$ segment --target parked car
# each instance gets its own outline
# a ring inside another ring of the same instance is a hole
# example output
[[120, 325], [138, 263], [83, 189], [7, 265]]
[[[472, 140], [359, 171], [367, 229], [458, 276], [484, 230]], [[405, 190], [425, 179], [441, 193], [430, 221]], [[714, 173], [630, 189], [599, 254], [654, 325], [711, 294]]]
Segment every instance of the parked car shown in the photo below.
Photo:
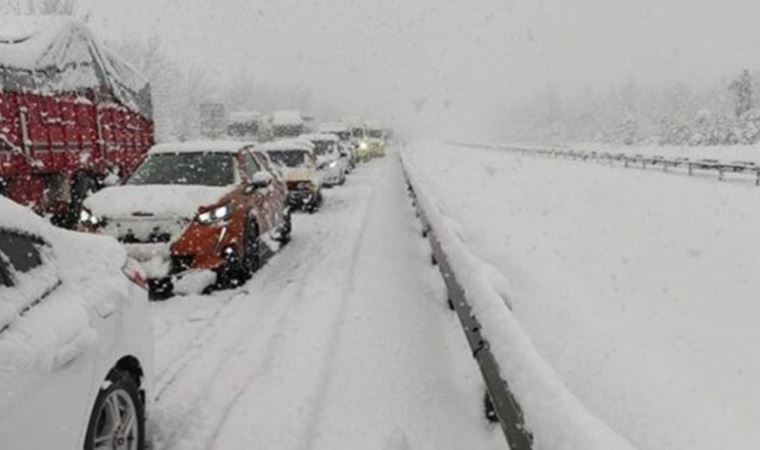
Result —
[[95, 236], [55, 228], [25, 208], [7, 199], [0, 198], [0, 362], [0, 446], [5, 450], [49, 449], [142, 448], [145, 441], [145, 414], [153, 367], [153, 341], [144, 274], [115, 240], [104, 236]]
[[333, 134], [337, 136], [339, 140], [340, 151], [343, 156], [347, 155], [349, 159], [349, 170], [352, 170], [355, 166], [357, 162], [356, 151], [356, 146], [351, 137], [351, 128], [346, 122], [321, 123], [317, 128], [317, 133], [322, 133]]
[[322, 202], [322, 183], [317, 170], [317, 161], [314, 152], [314, 145], [309, 142], [298, 140], [284, 140], [263, 144], [258, 147], [259, 150], [267, 152], [271, 160], [281, 168], [288, 188], [288, 202], [291, 207], [313, 213], [318, 210]]
[[82, 228], [107, 234], [116, 238], [125, 245], [130, 256], [139, 261], [148, 276], [152, 292], [158, 295], [167, 295], [179, 279], [193, 272], [213, 273], [208, 282], [217, 287], [237, 286], [248, 279], [272, 250], [266, 243], [271, 241], [288, 242], [291, 230], [290, 214], [286, 203], [287, 193], [284, 185], [274, 182], [275, 178], [254, 156], [251, 145], [246, 143], [217, 141], [155, 145], [125, 184], [105, 189], [86, 199], [81, 219]]
[[0, 29], [12, 34], [13, 39], [0, 39], [0, 193], [39, 212], [51, 215], [55, 224], [68, 227], [75, 226], [82, 202], [88, 193], [98, 189], [115, 177], [124, 177], [132, 171], [153, 143], [154, 139], [150, 86], [147, 80], [94, 38], [85, 25], [73, 19], [61, 16], [7, 16], [0, 18]]
[[320, 173], [320, 177], [324, 186], [333, 186], [345, 184], [349, 165], [349, 159], [347, 155], [341, 154], [338, 137], [332, 134], [320, 134], [316, 133], [303, 135], [298, 139], [310, 142], [314, 145], [314, 152], [317, 159], [317, 168]]

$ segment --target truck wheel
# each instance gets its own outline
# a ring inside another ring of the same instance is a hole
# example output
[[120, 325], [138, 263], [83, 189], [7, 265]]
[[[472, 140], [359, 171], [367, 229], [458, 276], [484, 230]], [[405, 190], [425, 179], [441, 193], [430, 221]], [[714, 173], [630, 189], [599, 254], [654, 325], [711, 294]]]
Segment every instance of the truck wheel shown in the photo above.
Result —
[[144, 449], [145, 433], [145, 413], [136, 382], [129, 373], [119, 370], [113, 370], [107, 379], [108, 386], [101, 389], [96, 399], [89, 421], [84, 446], [84, 450], [92, 450], [101, 448], [126, 449]]

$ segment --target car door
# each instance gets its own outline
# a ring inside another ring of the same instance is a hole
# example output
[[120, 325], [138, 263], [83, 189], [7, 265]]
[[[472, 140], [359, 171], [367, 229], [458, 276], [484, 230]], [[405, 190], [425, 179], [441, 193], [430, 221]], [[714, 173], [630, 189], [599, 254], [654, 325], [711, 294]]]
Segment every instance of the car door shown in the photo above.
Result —
[[63, 302], [68, 300], [61, 295], [62, 286], [57, 273], [52, 249], [40, 239], [13, 231], [0, 229], [0, 302], [5, 302], [0, 333], [0, 402], [0, 446], [4, 449], [55, 448], [80, 448], [82, 431], [87, 422], [93, 376], [93, 351], [72, 351], [72, 343], [62, 338], [60, 343], [56, 337], [68, 335], [57, 331], [72, 326], [65, 318], [42, 314], [40, 310], [50, 306], [49, 302]]

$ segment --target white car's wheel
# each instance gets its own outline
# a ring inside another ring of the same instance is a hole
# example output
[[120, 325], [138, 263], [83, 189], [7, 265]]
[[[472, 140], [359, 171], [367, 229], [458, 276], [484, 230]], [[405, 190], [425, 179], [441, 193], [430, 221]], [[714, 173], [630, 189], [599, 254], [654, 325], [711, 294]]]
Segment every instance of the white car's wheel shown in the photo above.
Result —
[[84, 450], [97, 450], [101, 449], [114, 450], [142, 450], [144, 446], [145, 432], [144, 409], [135, 381], [127, 372], [114, 370], [109, 377], [107, 381], [109, 385], [101, 389], [96, 400], [90, 419], [84, 446]]

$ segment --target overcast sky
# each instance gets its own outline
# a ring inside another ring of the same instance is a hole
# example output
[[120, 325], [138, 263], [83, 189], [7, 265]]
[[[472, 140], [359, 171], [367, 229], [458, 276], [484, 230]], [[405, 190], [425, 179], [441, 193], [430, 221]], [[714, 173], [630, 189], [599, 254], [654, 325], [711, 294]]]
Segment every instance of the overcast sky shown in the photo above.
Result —
[[560, 86], [577, 86], [634, 80], [675, 79], [698, 82], [725, 76], [740, 68], [760, 69], [760, 1], [744, 0], [358, 0], [89, 0], [97, 33], [110, 38], [125, 33], [158, 34], [167, 50], [187, 66], [205, 66], [222, 80], [246, 70], [261, 82], [299, 83], [312, 87], [317, 98], [329, 97], [335, 104], [356, 109], [368, 104], [381, 117], [418, 121], [438, 126], [450, 124], [452, 120], [477, 121], [499, 104], [516, 101], [550, 83]]

